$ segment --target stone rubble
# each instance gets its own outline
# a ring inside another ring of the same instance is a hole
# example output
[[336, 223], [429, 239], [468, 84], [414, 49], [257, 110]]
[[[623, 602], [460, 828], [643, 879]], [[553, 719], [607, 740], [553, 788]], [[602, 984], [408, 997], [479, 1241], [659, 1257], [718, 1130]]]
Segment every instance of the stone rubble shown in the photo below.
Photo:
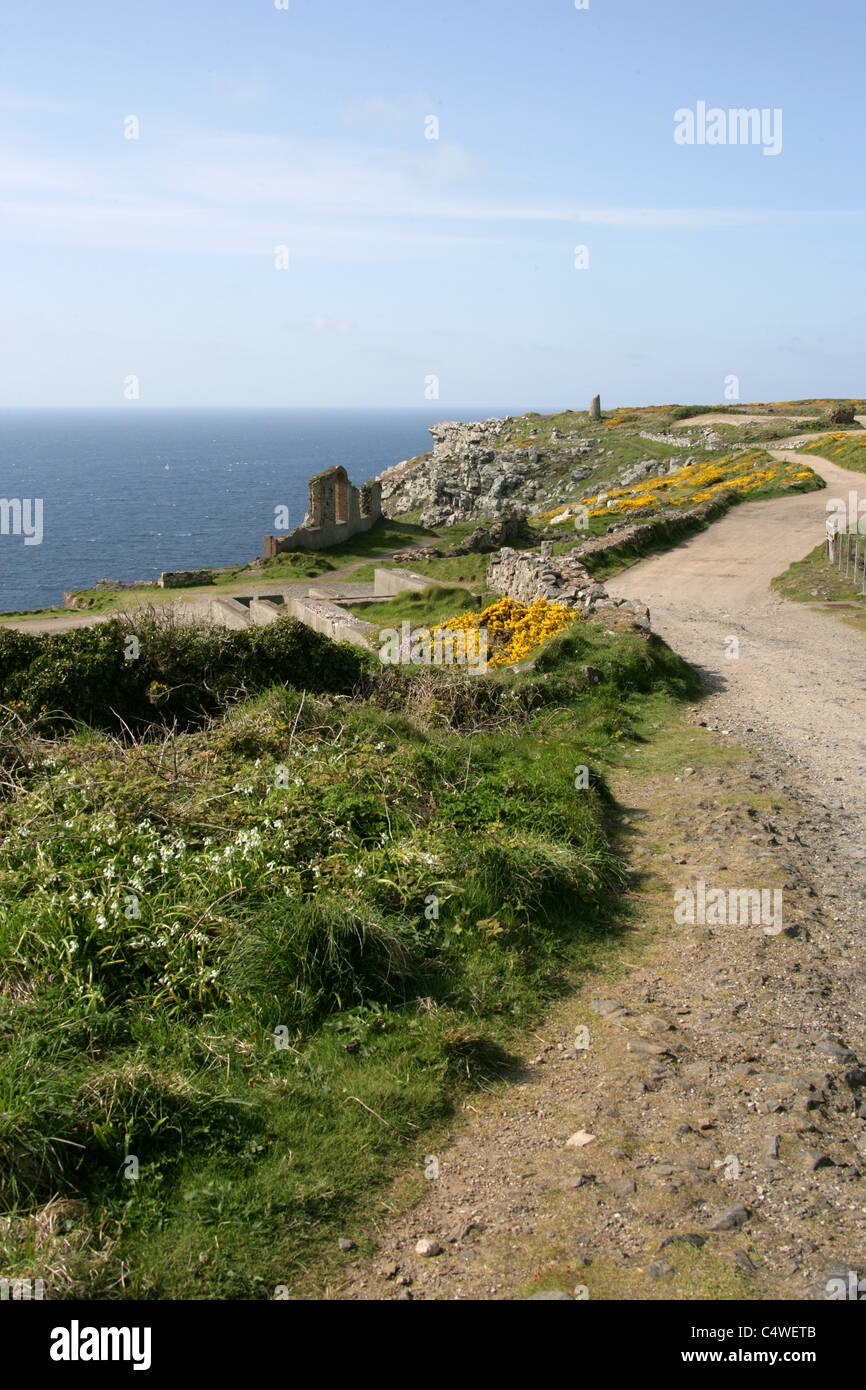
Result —
[[637, 602], [611, 598], [603, 585], [593, 578], [580, 559], [580, 549], [575, 549], [563, 555], [554, 556], [552, 542], [543, 542], [540, 551], [519, 551], [506, 547], [492, 556], [488, 568], [486, 585], [491, 591], [528, 605], [540, 599], [579, 610], [589, 617], [594, 617], [617, 626], [628, 626], [650, 636], [650, 615], [647, 607]]

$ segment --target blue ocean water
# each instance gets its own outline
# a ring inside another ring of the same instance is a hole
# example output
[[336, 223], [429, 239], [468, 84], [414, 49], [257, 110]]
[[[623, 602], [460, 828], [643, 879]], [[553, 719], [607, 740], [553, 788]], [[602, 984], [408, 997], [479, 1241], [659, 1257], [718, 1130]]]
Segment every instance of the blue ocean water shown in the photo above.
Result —
[[87, 587], [103, 577], [152, 580], [164, 569], [243, 563], [262, 553], [264, 533], [274, 531], [274, 507], [287, 505], [291, 527], [302, 522], [308, 504], [307, 479], [326, 467], [342, 464], [356, 486], [396, 463], [430, 449], [429, 426], [444, 418], [477, 419], [517, 412], [494, 407], [455, 411], [434, 407], [381, 410], [255, 409], [7, 410], [0, 412], [0, 498], [43, 499], [43, 540], [27, 546], [23, 535], [0, 535], [0, 611], [60, 605], [63, 590]]

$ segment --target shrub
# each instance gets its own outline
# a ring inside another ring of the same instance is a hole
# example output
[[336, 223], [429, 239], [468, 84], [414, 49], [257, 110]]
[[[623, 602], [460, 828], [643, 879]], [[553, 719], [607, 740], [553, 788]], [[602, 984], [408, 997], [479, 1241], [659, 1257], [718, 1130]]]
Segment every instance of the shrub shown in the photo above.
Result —
[[215, 626], [177, 622], [171, 615], [152, 612], [143, 616], [122, 616], [94, 626], [52, 635], [26, 636], [4, 628], [0, 633], [0, 702], [10, 704], [27, 719], [44, 715], [106, 727], [125, 723], [131, 727], [189, 725], [214, 715], [240, 697], [280, 683], [316, 692], [349, 693], [359, 681], [362, 669], [359, 654], [347, 644], [336, 644], [288, 616], [269, 626], [227, 631]]

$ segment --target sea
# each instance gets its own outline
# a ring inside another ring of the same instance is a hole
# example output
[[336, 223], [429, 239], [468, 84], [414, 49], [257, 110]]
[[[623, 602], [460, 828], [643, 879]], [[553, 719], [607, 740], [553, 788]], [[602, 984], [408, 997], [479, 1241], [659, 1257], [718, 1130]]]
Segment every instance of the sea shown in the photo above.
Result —
[[[108, 409], [42, 410], [18, 408], [0, 411], [0, 526], [5, 515], [8, 534], [0, 534], [0, 610], [7, 612], [60, 606], [63, 591], [89, 587], [102, 578], [153, 580], [164, 570], [246, 563], [263, 553], [263, 535], [274, 532], [275, 507], [287, 506], [290, 527], [301, 524], [308, 507], [308, 477], [330, 466], [342, 464], [355, 485], [433, 447], [428, 427], [443, 419], [474, 420], [523, 412], [514, 408], [487, 406], [447, 410], [433, 404], [423, 408], [363, 409]], [[23, 503], [21, 531], [14, 535], [16, 511], [2, 506], [2, 498]], [[38, 498], [42, 505], [41, 542], [37, 542]]]

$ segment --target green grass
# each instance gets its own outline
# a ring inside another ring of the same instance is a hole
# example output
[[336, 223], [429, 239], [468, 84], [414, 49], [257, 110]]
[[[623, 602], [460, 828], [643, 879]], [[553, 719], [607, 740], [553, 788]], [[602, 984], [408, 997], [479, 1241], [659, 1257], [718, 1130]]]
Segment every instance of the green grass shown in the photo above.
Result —
[[480, 607], [469, 590], [432, 584], [421, 592], [405, 592], [383, 603], [360, 602], [343, 605], [357, 616], [383, 627], [399, 626], [404, 620], [410, 622], [413, 627], [429, 625], [471, 610], [476, 610]]
[[426, 528], [401, 516], [397, 519], [384, 518], [368, 532], [356, 536], [347, 541], [318, 552], [292, 552], [264, 562], [264, 572], [268, 578], [277, 577], [283, 570], [301, 567], [306, 563], [313, 574], [319, 564], [325, 569], [338, 569], [350, 564], [399, 549], [422, 544], [431, 544], [443, 537], [449, 542], [461, 539], [472, 530], [477, 523], [463, 523], [454, 527]]
[[848, 436], [842, 432], [838, 432], [803, 446], [798, 452], [805, 454], [816, 454], [827, 459], [840, 466], [858, 472], [866, 472], [866, 437]]
[[866, 535], [860, 538], [860, 580], [856, 587], [850, 575], [846, 577], [844, 571], [844, 560], [842, 570], [828, 562], [826, 544], [819, 545], [802, 560], [794, 562], [784, 574], [774, 579], [772, 587], [786, 598], [793, 601], [811, 604], [819, 610], [866, 633], [866, 597], [862, 592], [862, 576], [863, 550], [866, 545]]
[[[215, 575], [215, 583], [181, 589], [162, 589], [155, 583], [139, 589], [118, 591], [89, 589], [75, 590], [78, 600], [75, 610], [57, 608], [46, 611], [8, 611], [1, 615], [8, 618], [67, 616], [71, 611], [95, 614], [132, 610], [143, 605], [159, 605], [179, 601], [190, 601], [233, 592], [271, 581], [290, 582], [323, 577], [343, 567], [363, 562], [373, 556], [388, 556], [392, 551], [417, 544], [452, 543], [462, 541], [478, 523], [468, 522], [451, 527], [426, 528], [402, 518], [392, 520], [384, 518], [370, 531], [324, 551], [297, 551], [279, 555], [253, 569], [239, 565], [227, 567]], [[363, 566], [371, 578], [374, 565]]]
[[[386, 568], [410, 568], [413, 572], [430, 577], [431, 581], [440, 581], [463, 584], [478, 591], [483, 586], [490, 554], [472, 554], [454, 557], [434, 557], [429, 559], [414, 557], [405, 564], [380, 566]], [[352, 576], [353, 580], [367, 579], [372, 580], [376, 566], [372, 565], [355, 572]]]
[[[5, 798], [0, 808], [0, 1197], [14, 1219], [4, 1230], [6, 1271], [47, 1277], [47, 1297], [265, 1298], [303, 1283], [304, 1263], [364, 1218], [377, 1186], [403, 1166], [422, 1168], [429, 1131], [444, 1124], [464, 1090], [502, 1074], [515, 1041], [573, 976], [616, 951], [624, 915], [615, 812], [603, 776], [638, 730], [646, 708], [697, 694], [697, 677], [661, 643], [583, 622], [546, 646], [533, 673], [480, 677], [380, 666], [372, 659], [355, 697], [305, 694], [281, 685], [235, 707], [207, 728], [135, 742], [90, 731], [55, 740], [6, 718], [0, 732]], [[65, 1205], [64, 1236], [36, 1245], [33, 1236], [56, 1200]], [[587, 691], [579, 669], [588, 661], [603, 670], [604, 683]], [[590, 788], [575, 791], [573, 768], [591, 766]]]

